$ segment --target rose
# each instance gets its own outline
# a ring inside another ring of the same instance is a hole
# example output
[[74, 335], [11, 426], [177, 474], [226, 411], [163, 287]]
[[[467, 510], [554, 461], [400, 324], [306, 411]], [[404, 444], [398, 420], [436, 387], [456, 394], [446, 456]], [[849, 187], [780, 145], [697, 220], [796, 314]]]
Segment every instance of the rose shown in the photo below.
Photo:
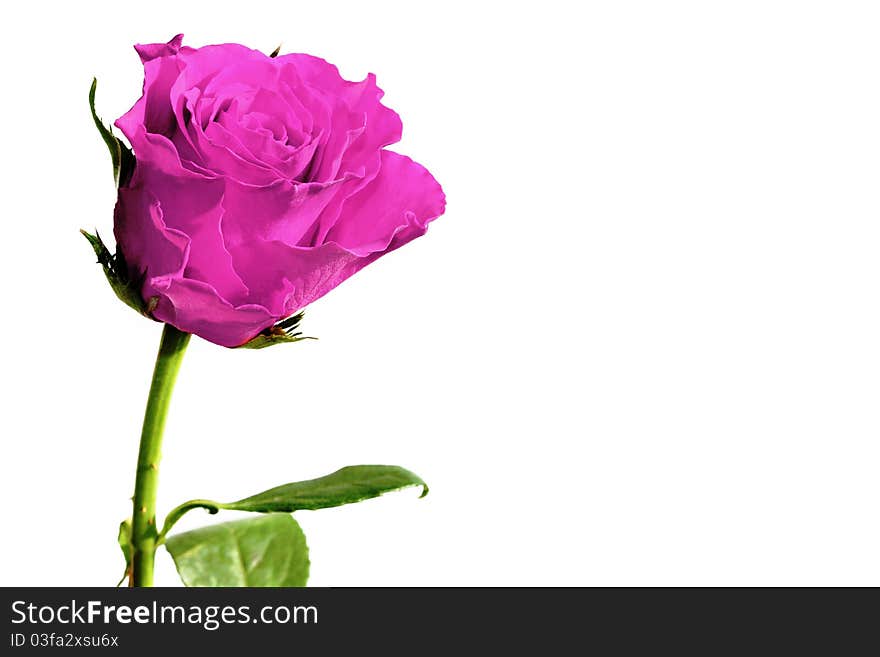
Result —
[[401, 139], [399, 115], [379, 102], [383, 95], [371, 73], [363, 82], [345, 82], [334, 65], [310, 55], [290, 54], [274, 58], [233, 43], [195, 49], [182, 46], [182, 34], [165, 44], [136, 45], [146, 73], [142, 98], [116, 123], [131, 143], [137, 161], [132, 176], [120, 186], [113, 230], [132, 279], [143, 282], [141, 292], [154, 318], [223, 346], [238, 346], [318, 298], [374, 260], [425, 233], [428, 222], [444, 213], [445, 196], [430, 172], [407, 157], [382, 148]]

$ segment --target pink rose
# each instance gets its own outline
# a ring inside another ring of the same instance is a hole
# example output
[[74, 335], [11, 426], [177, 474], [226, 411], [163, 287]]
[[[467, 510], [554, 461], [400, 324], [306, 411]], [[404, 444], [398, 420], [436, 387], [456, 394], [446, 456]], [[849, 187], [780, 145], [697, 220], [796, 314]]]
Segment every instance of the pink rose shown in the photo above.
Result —
[[379, 103], [382, 95], [372, 74], [359, 83], [345, 81], [332, 64], [307, 54], [290, 54], [274, 58], [234, 43], [195, 48], [183, 47], [181, 34], [167, 43], [135, 46], [146, 68], [143, 96], [117, 123], [133, 147], [137, 163], [130, 180], [121, 182], [113, 230], [133, 280], [143, 280], [142, 294], [157, 319], [226, 347], [238, 346], [317, 299], [374, 260], [425, 233], [428, 222], [444, 213], [445, 197], [438, 183], [423, 166], [384, 147], [401, 139], [401, 121], [395, 112]]

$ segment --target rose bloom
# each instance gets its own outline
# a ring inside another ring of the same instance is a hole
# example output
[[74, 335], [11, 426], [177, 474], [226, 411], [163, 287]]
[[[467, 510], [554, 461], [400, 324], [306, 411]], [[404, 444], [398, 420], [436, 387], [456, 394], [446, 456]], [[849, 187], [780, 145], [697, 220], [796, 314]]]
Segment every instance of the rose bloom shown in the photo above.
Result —
[[165, 44], [136, 45], [146, 71], [142, 98], [115, 123], [130, 141], [137, 161], [132, 177], [120, 186], [113, 231], [133, 280], [142, 281], [142, 294], [156, 319], [226, 347], [238, 346], [318, 298], [374, 260], [425, 233], [428, 222], [444, 213], [445, 197], [438, 183], [423, 166], [384, 147], [400, 140], [402, 124], [397, 114], [379, 102], [383, 94], [371, 73], [362, 83], [343, 80], [335, 66], [307, 54], [289, 54], [273, 58], [235, 43], [193, 48], [182, 46], [182, 34]]

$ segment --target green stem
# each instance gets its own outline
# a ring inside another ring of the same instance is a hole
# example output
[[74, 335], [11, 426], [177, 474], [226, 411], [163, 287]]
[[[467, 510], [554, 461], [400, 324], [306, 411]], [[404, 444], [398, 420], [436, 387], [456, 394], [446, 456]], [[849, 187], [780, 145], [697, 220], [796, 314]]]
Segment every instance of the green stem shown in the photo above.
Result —
[[190, 336], [167, 323], [164, 328], [155, 366], [144, 418], [137, 464], [132, 519], [132, 558], [130, 578], [130, 585], [136, 587], [149, 587], [153, 585], [153, 565], [158, 536], [156, 525], [156, 498], [158, 482], [158, 466], [161, 456], [161, 441], [168, 409], [174, 385]]

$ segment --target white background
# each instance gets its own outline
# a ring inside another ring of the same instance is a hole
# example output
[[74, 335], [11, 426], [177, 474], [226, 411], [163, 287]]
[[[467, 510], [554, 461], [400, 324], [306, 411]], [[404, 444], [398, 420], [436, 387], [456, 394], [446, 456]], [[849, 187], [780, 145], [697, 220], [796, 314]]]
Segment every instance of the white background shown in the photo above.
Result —
[[[428, 166], [448, 192], [448, 211], [423, 238], [374, 264], [308, 309], [303, 329], [321, 340], [258, 351], [228, 351], [195, 338], [185, 360], [169, 420], [161, 471], [160, 510], [196, 496], [228, 500], [355, 463], [400, 463], [424, 476], [433, 492], [421, 501], [413, 490], [340, 509], [297, 513], [311, 544], [313, 585], [880, 585], [880, 443], [880, 314], [878, 310], [880, 130], [880, 16], [871, 2], [564, 2], [516, 3], [162, 2], [142, 3], [5, 3], [2, 10], [2, 256], [1, 585], [110, 585], [123, 570], [114, 534], [129, 508], [138, 433], [160, 328], [116, 302], [78, 229], [95, 227], [110, 237], [114, 194], [106, 150], [90, 121], [86, 99], [92, 75], [99, 77], [98, 113], [113, 120], [138, 98], [143, 74], [132, 43], [163, 41], [183, 31], [190, 46], [234, 40], [269, 52], [277, 45], [326, 57], [353, 80], [373, 71], [404, 122], [404, 141], [396, 148]], [[177, 585], [171, 559], [159, 552], [158, 583]], [[180, 528], [217, 521], [198, 510]]]

